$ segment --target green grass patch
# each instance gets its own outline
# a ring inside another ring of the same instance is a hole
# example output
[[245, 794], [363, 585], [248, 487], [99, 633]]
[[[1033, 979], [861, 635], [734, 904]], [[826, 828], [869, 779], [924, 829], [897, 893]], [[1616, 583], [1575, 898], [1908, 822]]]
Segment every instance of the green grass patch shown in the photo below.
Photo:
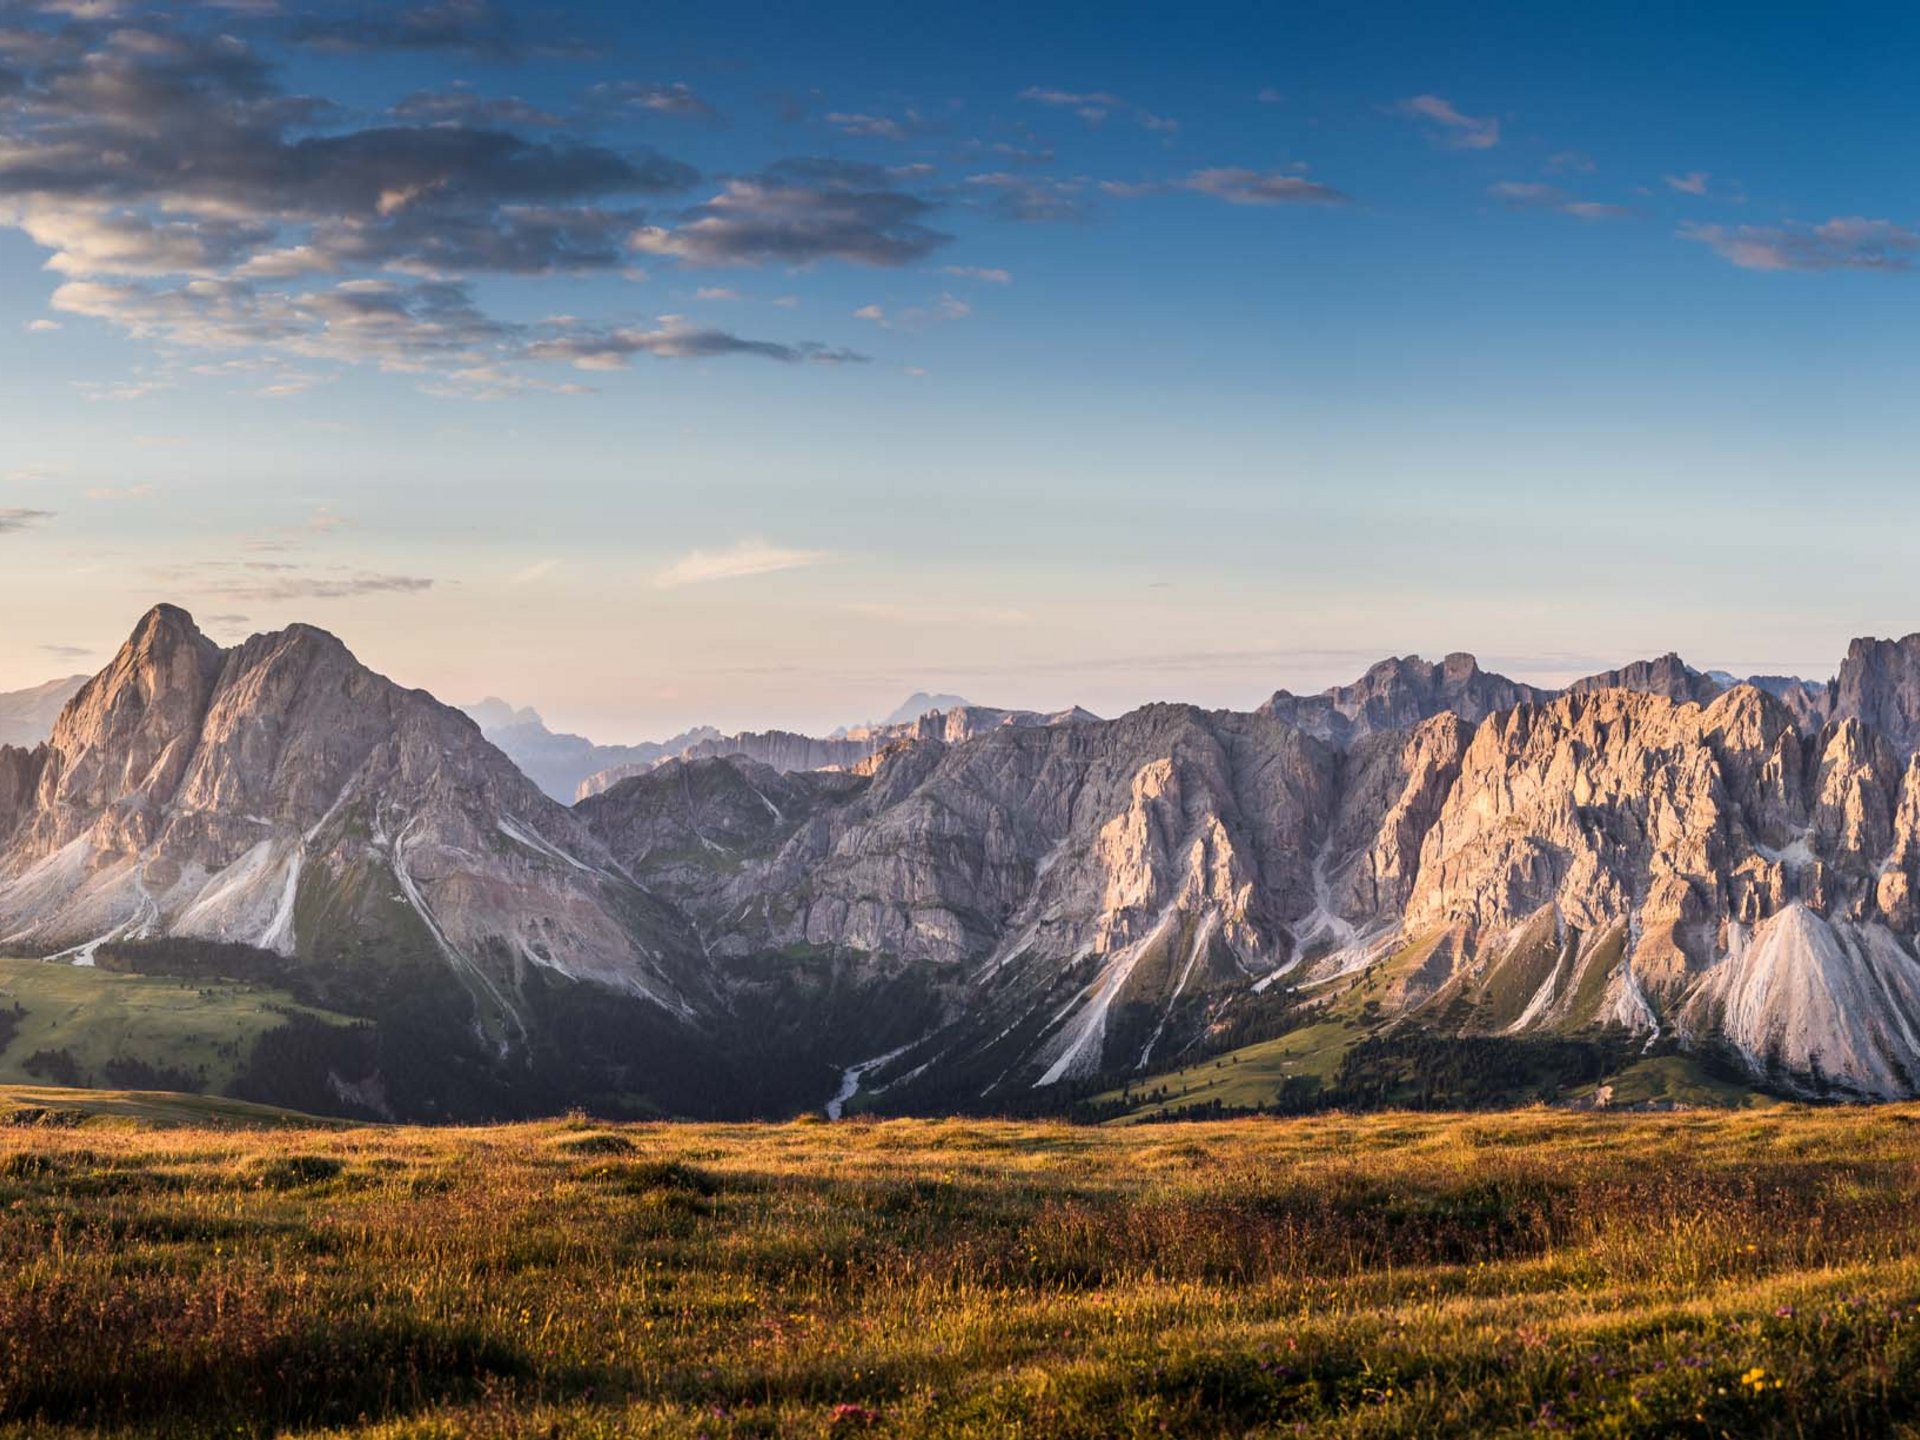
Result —
[[1095, 1108], [1133, 1100], [1133, 1108], [1120, 1117], [1121, 1122], [1156, 1118], [1187, 1109], [1218, 1108], [1236, 1110], [1272, 1107], [1288, 1095], [1305, 1102], [1331, 1083], [1345, 1054], [1366, 1033], [1344, 1019], [1314, 1023], [1272, 1040], [1249, 1045], [1182, 1068], [1149, 1077], [1123, 1089], [1116, 1089], [1093, 1099]]
[[62, 1084], [124, 1089], [162, 1089], [217, 1093], [226, 1090], [246, 1064], [259, 1037], [283, 1025], [291, 1012], [335, 1019], [298, 1003], [284, 991], [217, 980], [124, 974], [39, 960], [0, 959], [0, 1007], [20, 1007], [17, 1022], [0, 1056], [0, 1084]]
[[1691, 1107], [1754, 1109], [1776, 1106], [1779, 1102], [1746, 1086], [1715, 1076], [1688, 1055], [1671, 1054], [1642, 1058], [1608, 1078], [1611, 1106], [1624, 1108]]

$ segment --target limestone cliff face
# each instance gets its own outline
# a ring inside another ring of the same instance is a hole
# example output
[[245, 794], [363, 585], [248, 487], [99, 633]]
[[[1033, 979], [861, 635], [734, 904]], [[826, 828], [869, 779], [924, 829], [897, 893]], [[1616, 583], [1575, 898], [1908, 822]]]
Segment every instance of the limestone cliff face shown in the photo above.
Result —
[[1642, 661], [1575, 681], [1566, 687], [1566, 693], [1581, 694], [1602, 690], [1619, 689], [1662, 696], [1671, 700], [1708, 704], [1728, 687], [1714, 677], [1692, 669], [1676, 654], [1670, 652], [1655, 659]]
[[[1872, 1094], [1908, 1093], [1898, 1075], [1920, 1076], [1920, 966], [1913, 958], [1919, 779], [1883, 737], [1852, 718], [1804, 734], [1778, 699], [1743, 685], [1704, 706], [1619, 690], [1599, 690], [1491, 719], [1479, 727], [1422, 850], [1417, 882], [1406, 903], [1403, 934], [1449, 934], [1464, 978], [1512, 964], [1541, 915], [1568, 941], [1558, 965], [1529, 979], [1538, 1002], [1527, 1023], [1621, 1023], [1653, 1033], [1663, 1027], [1727, 1039], [1757, 1063], [1779, 1064]], [[1624, 965], [1573, 1009], [1579, 970], [1609, 943], [1619, 943]]]
[[[371, 937], [394, 952], [413, 948], [442, 960], [468, 981], [490, 1023], [512, 1025], [514, 968], [537, 964], [687, 1008], [675, 935], [684, 928], [617, 873], [581, 822], [542, 795], [457, 712], [367, 670], [330, 634], [300, 625], [222, 651], [182, 611], [163, 605], [148, 614], [113, 662], [72, 700], [43, 751], [0, 753], [0, 929], [9, 947], [87, 959], [102, 941], [176, 934], [239, 942], [317, 960]], [[34, 772], [31, 799], [21, 798], [27, 772]]]
[[[1273, 718], [1154, 705], [1113, 722], [999, 727], [955, 746], [935, 739], [896, 748], [845, 793], [805, 809], [780, 791], [765, 797], [782, 818], [711, 897], [686, 901], [712, 953], [724, 958], [798, 946], [856, 952], [935, 969], [954, 990], [957, 1020], [1014, 1034], [1000, 1063], [1027, 1078], [1057, 1080], [1150, 1056], [1158, 1025], [1181, 1005], [1277, 974], [1297, 959], [1302, 935], [1319, 911], [1316, 865], [1333, 811], [1339, 757], [1322, 743]], [[647, 873], [650, 853], [633, 845], [616, 817], [670, 805], [675, 787], [708, 783], [685, 766], [671, 766], [610, 793], [589, 818], [621, 859]], [[652, 854], [685, 848], [646, 831]]]
[[1286, 721], [1328, 743], [1343, 746], [1380, 730], [1403, 730], [1444, 712], [1471, 722], [1552, 693], [1481, 670], [1474, 656], [1455, 652], [1436, 665], [1412, 656], [1381, 661], [1353, 684], [1305, 697], [1279, 690], [1262, 708], [1264, 712]]
[[[1758, 1070], [1867, 1097], [1920, 1092], [1920, 642], [1858, 642], [1830, 691], [1795, 682], [1729, 685], [1666, 656], [1549, 694], [1481, 671], [1469, 656], [1384, 662], [1355, 685], [1303, 700], [1283, 693], [1252, 715], [1155, 704], [1113, 720], [960, 707], [840, 740], [775, 739], [757, 760], [731, 742], [624, 777], [567, 811], [546, 797], [460, 713], [370, 672], [326, 632], [299, 625], [222, 650], [177, 609], [157, 607], [33, 750], [0, 746], [0, 936], [10, 950], [85, 960], [106, 939], [169, 935], [240, 941], [313, 963], [415, 955], [452, 968], [495, 1039], [514, 1038], [526, 976], [541, 969], [648, 998], [694, 1027], [719, 1026], [772, 970], [830, 956], [833, 984], [876, 993], [908, 974], [938, 1011], [922, 1039], [873, 1085], [942, 1079], [951, 1094], [1010, 1096], [1169, 1062], [1239, 1006], [1313, 1003], [1326, 981], [1379, 968], [1383, 1011], [1507, 1034], [1604, 1028], [1732, 1047]], [[822, 769], [822, 744], [853, 746], [859, 761]]]
[[[1466, 664], [1417, 669], [1419, 688], [1392, 698], [1400, 669], [1376, 674], [1357, 703], [1309, 707], [1310, 730], [1271, 712], [1242, 715], [1154, 705], [1111, 722], [1001, 728], [954, 743], [931, 737], [896, 746], [828, 790], [731, 760], [739, 785], [671, 766], [604, 796], [589, 822], [622, 862], [669, 885], [718, 962], [798, 947], [866, 956], [877, 966], [922, 966], [943, 977], [950, 1003], [937, 1058], [908, 1058], [1011, 1090], [1141, 1067], [1193, 1040], [1223, 1005], [1283, 978], [1306, 986], [1416, 950], [1427, 958], [1381, 993], [1388, 1006], [1423, 1007], [1502, 1031], [1620, 1026], [1641, 1034], [1725, 1040], [1752, 1060], [1868, 1094], [1906, 1093], [1899, 1075], [1919, 1075], [1915, 887], [1920, 884], [1920, 765], [1858, 716], [1805, 726], [1777, 695], [1659, 660], [1471, 720], [1450, 710], [1395, 726], [1453, 688], [1470, 710], [1491, 694]], [[730, 798], [730, 815], [659, 826], [687, 788]], [[726, 866], [659, 867], [707, 840], [727, 849]], [[637, 844], [619, 817], [651, 813]]]
[[1904, 756], [1920, 748], [1920, 633], [1896, 641], [1865, 638], [1853, 641], [1832, 687], [1831, 715], [1841, 718], [1857, 718], [1879, 733]]

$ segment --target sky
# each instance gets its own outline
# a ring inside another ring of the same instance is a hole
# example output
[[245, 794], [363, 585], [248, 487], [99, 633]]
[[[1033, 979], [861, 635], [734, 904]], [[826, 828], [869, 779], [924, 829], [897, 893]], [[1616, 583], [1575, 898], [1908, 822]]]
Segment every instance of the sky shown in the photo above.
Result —
[[329, 628], [380, 671], [459, 703], [494, 693], [606, 742], [661, 737], [693, 723], [819, 730], [884, 714], [912, 689], [956, 691], [980, 703], [1117, 712], [1155, 698], [1237, 706], [1350, 679], [1381, 655], [1473, 650], [1490, 668], [1548, 683], [1673, 649], [1703, 668], [1830, 675], [1851, 636], [1919, 630], [1915, 266], [1920, 263], [1920, 15], [1907, 7], [922, 3], [366, 4], [0, 1], [0, 689], [99, 668], [152, 602], [183, 604], [223, 643], [299, 620]]

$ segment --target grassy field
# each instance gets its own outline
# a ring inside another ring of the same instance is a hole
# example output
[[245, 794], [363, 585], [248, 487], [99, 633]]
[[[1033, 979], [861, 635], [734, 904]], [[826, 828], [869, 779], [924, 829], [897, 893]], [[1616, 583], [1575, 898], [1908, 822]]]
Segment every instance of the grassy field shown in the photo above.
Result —
[[117, 1121], [144, 1127], [180, 1127], [206, 1130], [275, 1128], [344, 1129], [352, 1122], [308, 1115], [234, 1099], [175, 1092], [124, 1091], [7, 1084], [0, 1086], [0, 1125], [60, 1129]]
[[206, 1102], [205, 1128], [168, 1097], [0, 1094], [0, 1263], [0, 1433], [23, 1436], [113, 1433], [476, 1436], [768, 1435], [1099, 1436], [1294, 1434], [1409, 1436], [1521, 1433], [1859, 1436], [1920, 1433], [1920, 1107], [1621, 1115], [1536, 1110], [1470, 1117], [1394, 1114], [1131, 1127], [924, 1121], [610, 1127], [582, 1120], [483, 1129], [285, 1128], [285, 1116]]
[[[1185, 1107], [1215, 1104], [1233, 1108], [1250, 1108], [1273, 1104], [1289, 1081], [1309, 1079], [1322, 1086], [1330, 1084], [1341, 1059], [1364, 1032], [1342, 1018], [1307, 1025], [1274, 1039], [1244, 1046], [1179, 1069], [1147, 1077], [1139, 1082], [1143, 1090], [1164, 1095], [1162, 1099], [1138, 1100], [1129, 1113], [1136, 1118], [1154, 1118]], [[1096, 1103], [1119, 1101], [1130, 1092], [1116, 1090], [1096, 1098]]]
[[0, 1010], [21, 1009], [12, 1038], [0, 1050], [0, 1084], [33, 1083], [51, 1078], [28, 1070], [26, 1062], [38, 1053], [66, 1052], [88, 1083], [107, 1084], [110, 1065], [132, 1061], [156, 1071], [178, 1071], [194, 1078], [196, 1089], [225, 1090], [246, 1060], [259, 1036], [281, 1025], [290, 1009], [323, 1016], [275, 990], [220, 981], [124, 974], [32, 959], [0, 959]]

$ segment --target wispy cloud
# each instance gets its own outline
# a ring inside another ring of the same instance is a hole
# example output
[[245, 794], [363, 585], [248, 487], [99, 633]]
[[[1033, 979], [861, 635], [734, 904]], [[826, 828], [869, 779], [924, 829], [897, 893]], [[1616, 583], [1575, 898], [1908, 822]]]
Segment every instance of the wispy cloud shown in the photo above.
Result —
[[853, 351], [807, 342], [793, 344], [744, 338], [727, 331], [690, 325], [683, 316], [667, 315], [654, 326], [592, 326], [573, 321], [552, 324], [549, 334], [527, 346], [528, 359], [567, 362], [581, 370], [602, 371], [623, 369], [633, 357], [645, 355], [660, 359], [692, 360], [736, 356], [758, 357], [783, 363], [860, 364], [868, 358]]
[[1510, 208], [1553, 212], [1588, 221], [1630, 218], [1636, 213], [1631, 207], [1612, 203], [1589, 201], [1572, 197], [1558, 187], [1540, 182], [1504, 181], [1490, 186], [1487, 194]]
[[860, 138], [880, 138], [895, 141], [906, 141], [918, 126], [921, 117], [910, 109], [903, 118], [850, 112], [830, 112], [825, 117], [826, 122], [845, 134]]
[[666, 589], [763, 575], [819, 565], [831, 559], [830, 552], [778, 546], [760, 538], [748, 538], [722, 550], [694, 550], [657, 574], [653, 581], [657, 588]]
[[1071, 110], [1089, 124], [1100, 124], [1112, 115], [1119, 114], [1151, 131], [1172, 132], [1179, 130], [1179, 121], [1155, 113], [1108, 91], [1081, 92], [1034, 85], [1021, 92], [1020, 99], [1044, 105]]
[[1664, 177], [1664, 182], [1668, 188], [1676, 192], [1698, 197], [1706, 195], [1710, 179], [1710, 173], [1702, 171], [1694, 171], [1681, 175], [1668, 175]]
[[954, 265], [942, 267], [942, 273], [957, 278], [967, 279], [1004, 286], [1011, 284], [1012, 278], [1010, 271], [1004, 268]]
[[933, 324], [964, 319], [972, 314], [972, 306], [948, 293], [930, 304], [890, 312], [878, 304], [870, 304], [853, 311], [854, 318], [869, 321], [887, 329], [910, 331], [922, 330]]
[[997, 171], [969, 175], [964, 183], [991, 194], [991, 211], [1000, 219], [1026, 223], [1076, 222], [1089, 218], [1081, 181], [1074, 179], [1059, 179]]
[[417, 4], [382, 4], [351, 11], [338, 6], [296, 19], [291, 30], [296, 41], [321, 50], [345, 54], [375, 52], [401, 53], [443, 51], [489, 60], [511, 60], [530, 55], [575, 56], [585, 53], [581, 42], [553, 37], [530, 38], [516, 16], [493, 0], [426, 0]]
[[1495, 117], [1477, 117], [1465, 114], [1445, 98], [1430, 93], [1404, 99], [1396, 107], [1401, 114], [1424, 122], [1435, 139], [1449, 148], [1468, 150], [1490, 149], [1498, 145], [1501, 137], [1500, 121]]
[[1920, 256], [1920, 231], [1891, 221], [1854, 217], [1837, 217], [1818, 225], [1743, 226], [1685, 225], [1679, 231], [1680, 237], [1708, 245], [1714, 252], [1740, 268], [1763, 271], [1812, 271], [1857, 270], [1890, 272], [1910, 270]]
[[719, 118], [717, 110], [684, 83], [661, 84], [619, 80], [595, 85], [588, 92], [588, 103], [597, 107], [617, 107], [686, 119], [712, 121]]
[[952, 238], [924, 224], [933, 207], [929, 201], [894, 187], [891, 176], [877, 167], [813, 160], [786, 161], [757, 176], [729, 180], [713, 198], [690, 209], [678, 226], [642, 226], [629, 237], [633, 250], [698, 266], [810, 265], [829, 260], [884, 268], [919, 261]]
[[374, 595], [400, 595], [424, 593], [436, 584], [432, 578], [371, 571], [349, 566], [309, 567], [291, 563], [262, 561], [208, 561], [187, 570], [165, 573], [168, 584], [188, 586], [203, 594], [241, 601], [279, 602], [348, 599]]
[[54, 512], [48, 510], [16, 507], [0, 508], [0, 533], [10, 533], [27, 529], [53, 517]]
[[1327, 204], [1345, 204], [1349, 197], [1339, 190], [1309, 179], [1296, 171], [1259, 171], [1243, 168], [1218, 167], [1196, 171], [1180, 183], [1180, 187], [1240, 205]]

